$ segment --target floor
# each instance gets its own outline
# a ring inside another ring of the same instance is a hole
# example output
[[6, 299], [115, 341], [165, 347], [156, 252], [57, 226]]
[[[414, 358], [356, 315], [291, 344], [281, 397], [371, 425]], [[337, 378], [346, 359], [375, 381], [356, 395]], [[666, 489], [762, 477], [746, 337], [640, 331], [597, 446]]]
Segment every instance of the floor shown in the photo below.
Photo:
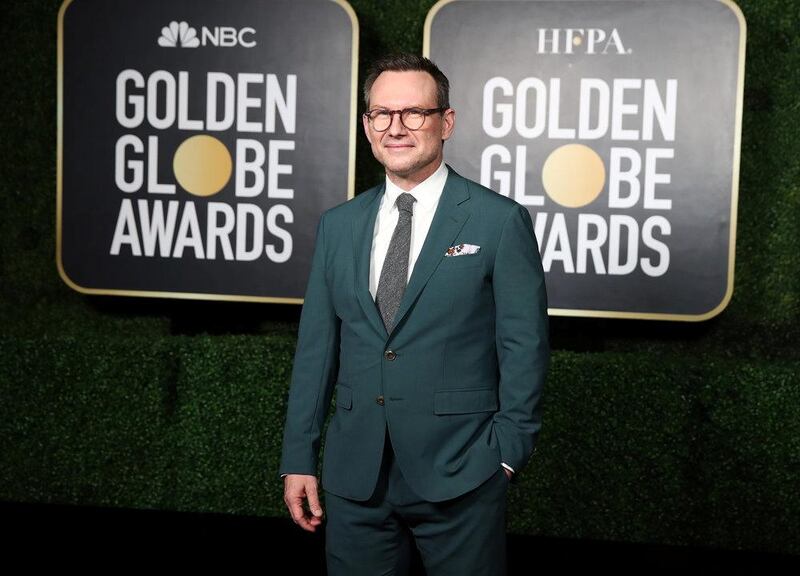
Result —
[[[321, 531], [313, 534], [303, 532], [288, 519], [122, 509], [0, 502], [3, 535], [1, 548], [7, 561], [23, 560], [29, 568], [38, 565], [58, 568], [77, 567], [83, 568], [102, 567], [111, 572], [136, 566], [155, 568], [208, 568], [224, 566], [225, 571], [239, 570], [271, 574], [324, 575], [324, 537]], [[649, 574], [661, 572], [755, 574], [800, 574], [800, 557], [752, 552], [522, 536], [510, 534], [508, 538], [509, 575], [560, 574], [566, 571], [594, 572], [609, 569], [615, 574]], [[413, 562], [413, 576], [425, 575], [417, 556]]]

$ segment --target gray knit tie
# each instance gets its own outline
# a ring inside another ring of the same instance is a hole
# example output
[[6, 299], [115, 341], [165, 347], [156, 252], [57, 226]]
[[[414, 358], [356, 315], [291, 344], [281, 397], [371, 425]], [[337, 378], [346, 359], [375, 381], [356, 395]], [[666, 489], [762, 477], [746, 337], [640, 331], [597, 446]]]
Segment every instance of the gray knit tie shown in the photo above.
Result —
[[408, 273], [408, 267], [412, 221], [412, 206], [416, 199], [413, 195], [406, 193], [401, 193], [396, 201], [399, 213], [399, 219], [392, 236], [382, 269], [376, 294], [376, 301], [388, 334], [391, 333], [394, 323], [394, 318], [406, 288]]

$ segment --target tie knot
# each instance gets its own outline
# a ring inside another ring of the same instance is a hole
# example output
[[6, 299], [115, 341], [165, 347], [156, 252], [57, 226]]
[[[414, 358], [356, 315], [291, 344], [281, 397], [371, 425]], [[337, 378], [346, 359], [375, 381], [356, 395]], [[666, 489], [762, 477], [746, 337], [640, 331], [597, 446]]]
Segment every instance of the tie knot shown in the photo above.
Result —
[[416, 199], [414, 196], [408, 193], [403, 193], [398, 196], [396, 203], [399, 211], [404, 211], [412, 214], [412, 206]]

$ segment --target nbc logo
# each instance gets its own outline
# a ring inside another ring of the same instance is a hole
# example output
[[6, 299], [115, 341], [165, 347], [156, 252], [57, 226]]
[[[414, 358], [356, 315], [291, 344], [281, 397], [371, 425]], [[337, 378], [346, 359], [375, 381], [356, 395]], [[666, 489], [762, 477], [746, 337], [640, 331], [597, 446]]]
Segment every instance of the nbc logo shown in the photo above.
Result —
[[198, 36], [197, 30], [185, 21], [172, 21], [169, 25], [162, 28], [161, 35], [158, 39], [158, 45], [162, 47], [179, 47], [195, 48], [201, 46], [231, 47], [240, 46], [246, 48], [253, 48], [257, 43], [253, 38], [256, 32], [254, 28], [248, 27], [238, 29], [226, 26], [209, 28], [202, 26], [200, 36]]
[[186, 21], [177, 22], [172, 20], [169, 25], [162, 28], [162, 33], [158, 40], [159, 46], [166, 47], [175, 47], [177, 46], [194, 48], [200, 46], [200, 40], [197, 35], [196, 29], [188, 25]]

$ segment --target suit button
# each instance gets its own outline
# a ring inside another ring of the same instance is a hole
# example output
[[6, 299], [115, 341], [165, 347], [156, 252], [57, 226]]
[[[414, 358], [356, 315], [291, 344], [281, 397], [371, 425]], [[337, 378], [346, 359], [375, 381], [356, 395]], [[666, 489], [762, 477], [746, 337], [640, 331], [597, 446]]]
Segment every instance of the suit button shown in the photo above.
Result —
[[385, 402], [384, 399], [383, 395], [379, 395], [376, 399], [376, 403], [382, 406], [383, 406]]
[[397, 356], [395, 352], [391, 350], [387, 350], [385, 353], [385, 357], [389, 360], [391, 361], [395, 360], [396, 356]]

